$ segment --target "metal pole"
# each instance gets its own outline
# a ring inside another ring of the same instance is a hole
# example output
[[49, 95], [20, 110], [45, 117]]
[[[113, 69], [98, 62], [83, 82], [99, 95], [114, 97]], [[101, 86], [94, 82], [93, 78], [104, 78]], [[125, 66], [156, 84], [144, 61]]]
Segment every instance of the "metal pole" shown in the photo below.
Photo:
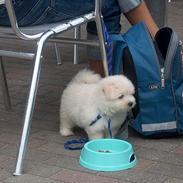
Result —
[[90, 40], [76, 39], [66, 38], [54, 37], [56, 38], [52, 38], [48, 41], [51, 42], [53, 42], [67, 44], [75, 44], [84, 45], [88, 45], [96, 47], [99, 47], [100, 45], [98, 41], [96, 40]]
[[[96, 40], [89, 40], [81, 39], [77, 39], [62, 37], [56, 37], [49, 39], [48, 43], [49, 42], [57, 43], [68, 44], [72, 44], [87, 45], [98, 47], [99, 46], [99, 42]], [[7, 39], [5, 40], [11, 39], [15, 39], [21, 41], [20, 39], [12, 35], [6, 35], [6, 38], [5, 35], [1, 35], [0, 33], [0, 38]], [[0, 50], [0, 55], [2, 54], [4, 57], [3, 53], [4, 55], [4, 50]], [[17, 56], [17, 51], [15, 56], [16, 58]], [[12, 53], [8, 53], [6, 56], [9, 54], [10, 54]], [[32, 40], [35, 41], [37, 40]], [[5, 52], [7, 52], [6, 50]]]
[[[74, 44], [74, 64], [78, 64], [79, 53], [78, 52], [78, 45], [76, 44]], [[80, 38], [80, 26], [76, 27], [74, 29], [74, 39], [76, 39]]]
[[101, 16], [101, 0], [95, 0], [95, 19], [98, 35], [100, 46], [101, 53], [103, 65], [105, 76], [108, 76], [109, 74], [108, 72], [107, 57], [105, 44], [104, 33], [103, 20]]
[[55, 51], [57, 62], [58, 65], [61, 65], [62, 64], [61, 55], [60, 51], [57, 45], [57, 43], [54, 43]]
[[35, 55], [32, 53], [20, 52], [16, 51], [12, 51], [0, 50], [0, 56], [6, 57], [10, 57], [24, 59], [32, 60], [33, 59]]
[[3, 99], [4, 101], [5, 109], [7, 110], [11, 110], [11, 103], [9, 94], [8, 87], [7, 83], [6, 76], [3, 63], [2, 57], [0, 55], [0, 84], [2, 88]]
[[41, 55], [44, 43], [50, 36], [54, 34], [55, 33], [51, 30], [47, 32], [46, 32], [40, 39], [37, 46], [37, 50], [35, 58], [35, 63], [32, 78], [29, 95], [27, 103], [26, 110], [24, 118], [24, 122], [21, 140], [19, 148], [18, 157], [17, 155], [16, 169], [14, 175], [21, 175], [22, 173], [22, 167], [25, 154], [27, 147], [29, 137], [30, 129], [32, 118], [34, 108], [35, 104], [36, 97], [39, 80], [41, 64]]

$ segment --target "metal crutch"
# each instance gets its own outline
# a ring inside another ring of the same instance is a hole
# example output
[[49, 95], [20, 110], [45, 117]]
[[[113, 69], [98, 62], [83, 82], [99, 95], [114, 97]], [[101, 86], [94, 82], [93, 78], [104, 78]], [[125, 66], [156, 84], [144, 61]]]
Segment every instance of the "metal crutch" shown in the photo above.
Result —
[[103, 24], [104, 26], [103, 21], [101, 15], [102, 15], [101, 12], [101, 0], [95, 0], [96, 5], [95, 8], [95, 19], [97, 30], [99, 41], [101, 54], [102, 60], [105, 76], [108, 76], [109, 75], [108, 70], [107, 60], [106, 47], [104, 36], [104, 29]]
[[41, 36], [40, 40], [38, 41], [36, 54], [35, 57], [35, 63], [32, 78], [29, 95], [27, 103], [27, 105], [24, 118], [24, 122], [21, 140], [18, 154], [17, 159], [16, 168], [14, 174], [15, 175], [21, 175], [22, 173], [22, 165], [27, 147], [30, 130], [31, 123], [32, 119], [35, 102], [37, 91], [40, 73], [41, 63], [41, 55], [44, 43], [45, 43], [48, 38], [54, 34], [55, 33], [51, 30]]

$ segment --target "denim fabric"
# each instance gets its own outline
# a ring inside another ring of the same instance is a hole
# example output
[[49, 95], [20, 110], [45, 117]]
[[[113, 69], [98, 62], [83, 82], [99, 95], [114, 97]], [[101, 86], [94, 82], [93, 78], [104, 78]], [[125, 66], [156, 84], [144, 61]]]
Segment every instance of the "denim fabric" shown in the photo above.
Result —
[[[109, 33], [112, 34], [119, 33], [121, 31], [120, 18], [121, 12], [120, 7], [118, 3], [118, 0], [103, 0], [102, 9], [102, 13], [104, 20], [106, 26]], [[89, 33], [96, 34], [96, 27], [95, 22], [90, 22], [89, 24], [88, 22], [87, 30]]]
[[[29, 26], [56, 22], [61, 21], [68, 19], [73, 18], [82, 14], [84, 14], [92, 10], [94, 10], [94, 6], [95, 2], [94, 0], [13, 0], [14, 7], [18, 22], [20, 26]], [[115, 33], [120, 31], [121, 28], [119, 23], [120, 21], [120, 8], [117, 0], [103, 0], [102, 13], [103, 11], [104, 20], [109, 32]], [[0, 25], [6, 26], [10, 25], [6, 10], [6, 9], [3, 4], [0, 7]], [[95, 33], [95, 27], [92, 22], [88, 26], [88, 31], [92, 33]]]

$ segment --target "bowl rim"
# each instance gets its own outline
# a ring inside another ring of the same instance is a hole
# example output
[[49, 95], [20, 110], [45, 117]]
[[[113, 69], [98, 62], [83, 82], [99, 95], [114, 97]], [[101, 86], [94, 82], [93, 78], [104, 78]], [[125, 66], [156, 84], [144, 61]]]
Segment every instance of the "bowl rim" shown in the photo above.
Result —
[[[92, 153], [99, 154], [111, 155], [111, 154], [115, 155], [113, 154], [119, 154], [124, 153], [130, 150], [131, 148], [132, 150], [132, 145], [128, 142], [123, 140], [111, 138], [107, 138], [105, 139], [95, 139], [88, 142], [84, 145], [83, 149], [84, 149]], [[129, 146], [125, 149], [126, 150], [116, 152], [108, 153], [102, 152], [98, 152], [93, 150], [88, 147], [89, 145], [95, 142], [96, 142], [99, 141], [117, 141], [119, 142], [124, 143]]]

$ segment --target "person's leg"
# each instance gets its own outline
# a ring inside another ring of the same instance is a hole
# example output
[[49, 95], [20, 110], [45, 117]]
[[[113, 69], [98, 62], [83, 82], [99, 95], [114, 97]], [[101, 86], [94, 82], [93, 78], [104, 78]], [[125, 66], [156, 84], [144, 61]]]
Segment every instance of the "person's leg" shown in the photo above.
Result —
[[[27, 25], [25, 24], [34, 25], [47, 24], [52, 23], [65, 21], [66, 20], [75, 18], [80, 15], [87, 13], [92, 10], [92, 7], [94, 9], [93, 3], [87, 2], [89, 1], [81, 0], [74, 1], [72, 0], [37, 0], [37, 3], [32, 8], [26, 15], [22, 21], [22, 19], [19, 21], [20, 25]], [[25, 1], [27, 0], [23, 0]], [[35, 0], [31, 0], [33, 1]], [[82, 3], [82, 7], [81, 5]]]
[[142, 21], [145, 23], [152, 37], [154, 38], [154, 37], [159, 29], [159, 28], [151, 15], [148, 8], [147, 7], [145, 2], [143, 0], [142, 3], [138, 6], [132, 10], [128, 12], [124, 13], [125, 17], [127, 18], [130, 23], [131, 24], [133, 25]]
[[[87, 52], [89, 67], [90, 70], [95, 71], [93, 72], [100, 74], [103, 78], [104, 76], [104, 72], [101, 56], [99, 47], [89, 46], [87, 46]], [[87, 39], [90, 40], [98, 40], [98, 38], [95, 34], [87, 33]]]
[[[94, 3], [89, 2], [91, 1], [81, 0], [74, 1], [72, 0], [15, 0], [14, 3], [15, 14], [16, 14], [19, 26], [29, 26], [36, 25], [59, 22], [69, 19], [71, 19], [83, 14], [87, 13], [93, 9], [94, 11]], [[0, 25], [6, 26], [10, 25], [6, 9], [4, 5], [0, 5]]]
[[[13, 4], [14, 8], [17, 19], [18, 22], [20, 26], [24, 26], [31, 25], [36, 21], [49, 5], [49, 0], [28, 0], [30, 1], [24, 0], [16, 0], [12, 2], [14, 3]], [[5, 26], [10, 26], [10, 24], [7, 12], [5, 5], [1, 5], [0, 8], [0, 25]]]

